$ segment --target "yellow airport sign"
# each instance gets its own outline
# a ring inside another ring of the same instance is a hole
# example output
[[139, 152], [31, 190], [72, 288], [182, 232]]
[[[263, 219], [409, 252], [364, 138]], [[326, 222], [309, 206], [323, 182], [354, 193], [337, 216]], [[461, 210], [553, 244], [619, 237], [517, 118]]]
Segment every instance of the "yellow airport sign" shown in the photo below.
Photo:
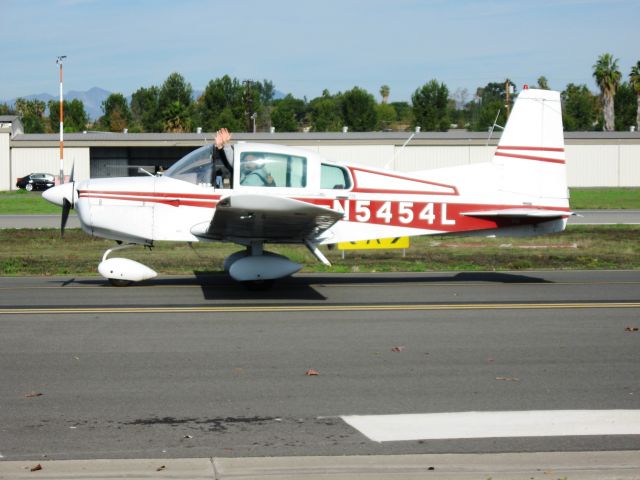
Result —
[[387, 238], [348, 242], [342, 242], [338, 243], [338, 249], [343, 250], [381, 249], [404, 249], [409, 248], [410, 244], [409, 237], [397, 237], [393, 238]]

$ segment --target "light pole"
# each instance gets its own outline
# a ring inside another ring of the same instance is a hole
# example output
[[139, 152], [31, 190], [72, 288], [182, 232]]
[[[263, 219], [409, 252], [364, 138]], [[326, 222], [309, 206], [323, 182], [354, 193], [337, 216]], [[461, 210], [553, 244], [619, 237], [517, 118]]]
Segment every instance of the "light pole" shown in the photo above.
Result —
[[59, 66], [59, 78], [60, 82], [59, 89], [59, 96], [60, 122], [59, 126], [60, 130], [60, 174], [59, 172], [60, 180], [60, 184], [64, 184], [64, 155], [63, 126], [64, 115], [63, 100], [63, 61], [66, 57], [66, 55], [58, 56], [56, 62]]

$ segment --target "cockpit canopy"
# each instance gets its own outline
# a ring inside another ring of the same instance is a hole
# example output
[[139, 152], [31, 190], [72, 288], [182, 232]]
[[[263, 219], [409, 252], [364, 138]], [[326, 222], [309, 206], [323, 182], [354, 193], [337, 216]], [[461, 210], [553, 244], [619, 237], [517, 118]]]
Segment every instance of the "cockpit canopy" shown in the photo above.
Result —
[[178, 161], [165, 172], [163, 176], [196, 184], [212, 185], [216, 181], [213, 177], [213, 163], [212, 159], [213, 149], [213, 145], [206, 145], [191, 152]]
[[[324, 189], [351, 189], [352, 183], [348, 170], [344, 167], [326, 162], [316, 154], [292, 148], [278, 146], [279, 150], [275, 152], [273, 146], [250, 144], [237, 145], [234, 154], [237, 162], [234, 167], [235, 173], [227, 171], [214, 149], [214, 145], [206, 145], [191, 152], [181, 159], [166, 171], [163, 176], [206, 187], [228, 188], [234, 184], [232, 175], [241, 187], [273, 187], [299, 189], [310, 187]], [[229, 158], [229, 163], [233, 166], [233, 159]], [[310, 181], [315, 178], [316, 184]], [[315, 155], [315, 159], [309, 158]]]

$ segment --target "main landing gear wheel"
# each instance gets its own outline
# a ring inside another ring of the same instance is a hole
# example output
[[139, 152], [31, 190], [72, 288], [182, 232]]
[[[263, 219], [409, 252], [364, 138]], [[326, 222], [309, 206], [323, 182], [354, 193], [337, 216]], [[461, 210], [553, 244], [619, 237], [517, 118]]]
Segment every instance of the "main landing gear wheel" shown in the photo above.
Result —
[[111, 285], [117, 287], [125, 287], [130, 286], [133, 282], [134, 281], [118, 279], [113, 278], [109, 278], [108, 280]]

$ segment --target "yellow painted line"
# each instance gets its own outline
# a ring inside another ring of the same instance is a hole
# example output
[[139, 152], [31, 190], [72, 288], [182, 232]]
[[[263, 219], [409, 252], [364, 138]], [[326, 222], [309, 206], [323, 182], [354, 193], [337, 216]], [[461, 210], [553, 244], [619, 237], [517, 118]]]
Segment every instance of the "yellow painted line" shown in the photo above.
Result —
[[49, 308], [0, 308], [0, 315], [47, 314], [171, 314], [180, 313], [257, 313], [280, 312], [328, 312], [393, 311], [431, 311], [454, 310], [511, 310], [534, 309], [567, 309], [640, 308], [640, 302], [600, 302], [598, 303], [540, 303], [482, 304], [415, 304], [395, 305], [391, 304], [383, 305], [319, 305], [307, 306], [303, 305], [279, 306], [212, 306], [190, 307], [71, 307]]

